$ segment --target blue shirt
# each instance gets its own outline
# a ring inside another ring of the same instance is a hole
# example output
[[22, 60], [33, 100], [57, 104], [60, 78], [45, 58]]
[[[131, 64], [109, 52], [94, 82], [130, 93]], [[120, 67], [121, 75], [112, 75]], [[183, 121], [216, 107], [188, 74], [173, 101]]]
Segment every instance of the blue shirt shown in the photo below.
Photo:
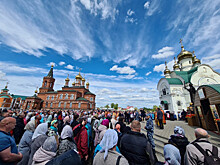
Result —
[[[98, 144], [95, 149], [93, 157], [94, 158], [98, 152], [103, 148]], [[120, 151], [118, 147], [119, 146], [116, 146], [116, 150], [119, 154], [120, 152]]]
[[[14, 138], [9, 135], [11, 134], [1, 131], [0, 132], [0, 152], [1, 152], [6, 149], [10, 147], [11, 147], [11, 153], [13, 153], [18, 154], [18, 150], [16, 146], [16, 144]], [[3, 162], [0, 158], [0, 165], [4, 165], [4, 164], [6, 165], [13, 164], [15, 163], [7, 163]]]

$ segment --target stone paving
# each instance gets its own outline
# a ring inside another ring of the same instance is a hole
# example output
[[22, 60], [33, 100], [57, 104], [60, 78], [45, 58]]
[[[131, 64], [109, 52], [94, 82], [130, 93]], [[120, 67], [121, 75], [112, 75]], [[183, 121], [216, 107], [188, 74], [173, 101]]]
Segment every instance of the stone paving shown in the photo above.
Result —
[[[156, 154], [158, 158], [160, 161], [164, 161], [163, 154], [163, 150], [164, 144], [168, 142], [169, 137], [173, 134], [174, 128], [176, 126], [180, 126], [185, 130], [185, 134], [189, 141], [191, 142], [195, 140], [195, 138], [194, 129], [198, 127], [193, 127], [189, 126], [186, 122], [182, 121], [167, 121], [167, 124], [165, 125], [163, 130], [158, 128], [155, 125], [154, 130], [154, 137], [156, 148]], [[208, 132], [210, 136], [209, 141], [216, 146], [220, 147], [220, 135], [217, 134], [210, 131], [208, 131]], [[146, 134], [146, 129], [145, 131], [144, 127], [146, 124], [146, 122], [141, 122], [142, 130], [141, 132]]]

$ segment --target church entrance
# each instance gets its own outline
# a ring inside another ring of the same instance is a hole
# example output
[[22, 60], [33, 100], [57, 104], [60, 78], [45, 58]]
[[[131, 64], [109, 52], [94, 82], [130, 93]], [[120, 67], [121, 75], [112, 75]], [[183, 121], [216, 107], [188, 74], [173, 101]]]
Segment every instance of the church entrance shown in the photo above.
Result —
[[206, 123], [207, 129], [212, 131], [216, 131], [217, 129], [216, 124], [215, 124], [213, 116], [210, 108], [210, 104], [209, 99], [202, 99], [204, 100], [200, 100], [202, 109]]

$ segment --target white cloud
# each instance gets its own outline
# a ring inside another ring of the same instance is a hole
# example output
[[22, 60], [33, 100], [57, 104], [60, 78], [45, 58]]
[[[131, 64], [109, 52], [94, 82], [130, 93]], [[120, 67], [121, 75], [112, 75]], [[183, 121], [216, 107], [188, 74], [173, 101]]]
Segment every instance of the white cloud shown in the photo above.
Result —
[[65, 68], [72, 70], [74, 69], [74, 66], [73, 66], [69, 64], [70, 65], [65, 66]]
[[91, 4], [90, 0], [80, 0], [80, 2], [84, 5], [87, 10], [90, 10], [91, 8]]
[[127, 11], [127, 15], [130, 16], [131, 16], [136, 13], [130, 9]]
[[0, 81], [6, 81], [7, 80], [5, 76], [6, 76], [6, 73], [5, 73], [1, 71], [0, 72]]
[[53, 66], [54, 66], [55, 68], [56, 64], [57, 63], [51, 62], [46, 65], [50, 67]]
[[151, 71], [145, 74], [147, 76], [151, 74], [152, 72]]
[[60, 67], [61, 66], [65, 65], [65, 62], [61, 61], [59, 63]]
[[118, 65], [114, 65], [111, 69], [110, 67], [110, 71], [116, 71], [117, 73], [124, 74], [130, 74], [128, 75], [133, 74], [137, 72], [132, 68], [128, 67], [130, 66], [118, 67]]
[[160, 4], [160, 0], [154, 0], [150, 3], [151, 2], [147, 2], [144, 4], [144, 8], [147, 9], [146, 15], [149, 16], [151, 16], [155, 13], [161, 11], [159, 10]]
[[[165, 64], [159, 64], [161, 65], [156, 65], [153, 70], [153, 71], [160, 72], [164, 72], [165, 68]], [[172, 60], [173, 61], [169, 61], [167, 64], [168, 70], [169, 68], [171, 72], [173, 69], [174, 61]]]
[[203, 57], [201, 61], [202, 61], [202, 63], [210, 65], [213, 69], [220, 70], [220, 54], [215, 54], [215, 55], [207, 57]]
[[146, 9], [149, 9], [150, 5], [150, 2], [148, 0], [144, 5], [145, 10]]
[[176, 53], [173, 51], [173, 47], [166, 47], [168, 46], [164, 47], [158, 51], [158, 54], [156, 54], [152, 55], [152, 58], [159, 59], [166, 58], [174, 55]]

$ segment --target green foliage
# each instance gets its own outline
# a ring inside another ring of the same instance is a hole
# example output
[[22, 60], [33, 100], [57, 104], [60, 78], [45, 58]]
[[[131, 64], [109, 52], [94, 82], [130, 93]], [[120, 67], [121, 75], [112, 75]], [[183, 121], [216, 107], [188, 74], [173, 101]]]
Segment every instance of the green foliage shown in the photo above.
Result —
[[116, 109], [118, 109], [118, 104], [114, 104], [114, 109], [118, 110]]
[[115, 104], [113, 103], [111, 103], [111, 108], [114, 108]]
[[106, 106], [105, 104], [105, 108], [108, 108], [106, 109], [110, 108], [108, 103]]

